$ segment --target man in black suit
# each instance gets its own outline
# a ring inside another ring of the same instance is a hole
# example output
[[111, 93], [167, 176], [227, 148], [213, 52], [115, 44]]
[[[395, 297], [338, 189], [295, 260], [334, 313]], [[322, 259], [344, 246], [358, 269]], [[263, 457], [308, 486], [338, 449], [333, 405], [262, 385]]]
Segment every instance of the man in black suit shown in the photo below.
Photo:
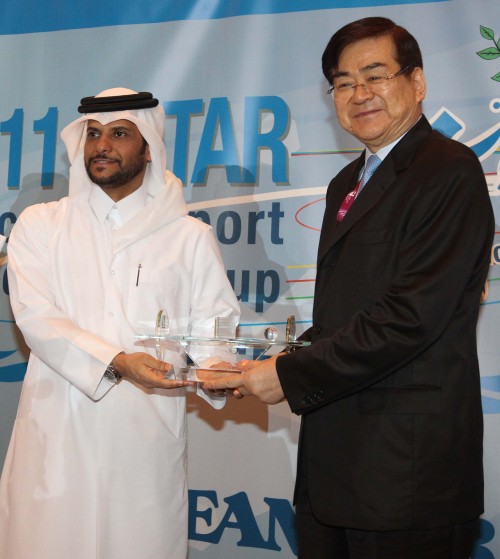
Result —
[[[295, 498], [300, 559], [468, 559], [477, 533], [478, 519], [483, 510], [482, 416], [476, 332], [480, 300], [489, 265], [494, 222], [482, 167], [470, 149], [432, 130], [420, 107], [427, 92], [420, 49], [412, 35], [386, 18], [372, 17], [350, 23], [333, 35], [323, 55], [323, 66], [341, 126], [366, 145], [361, 157], [344, 168], [329, 184], [317, 262], [317, 276], [312, 326], [305, 334], [312, 342], [311, 346], [258, 363], [248, 362], [242, 374], [206, 384], [212, 388], [235, 389], [235, 396], [253, 394], [270, 405], [286, 398], [293, 412], [302, 416]], [[369, 155], [377, 155], [379, 166], [366, 182]]]

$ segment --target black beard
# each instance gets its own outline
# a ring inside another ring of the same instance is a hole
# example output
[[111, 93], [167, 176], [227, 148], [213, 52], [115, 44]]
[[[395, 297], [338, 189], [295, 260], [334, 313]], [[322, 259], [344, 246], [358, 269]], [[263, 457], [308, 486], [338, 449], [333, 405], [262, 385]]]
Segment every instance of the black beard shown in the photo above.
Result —
[[91, 181], [101, 187], [107, 189], [111, 189], [118, 188], [128, 183], [143, 171], [145, 164], [144, 157], [138, 157], [131, 162], [127, 167], [122, 167], [113, 174], [113, 175], [105, 177], [98, 177], [94, 176], [90, 169], [93, 159], [89, 160], [85, 165], [87, 173]]

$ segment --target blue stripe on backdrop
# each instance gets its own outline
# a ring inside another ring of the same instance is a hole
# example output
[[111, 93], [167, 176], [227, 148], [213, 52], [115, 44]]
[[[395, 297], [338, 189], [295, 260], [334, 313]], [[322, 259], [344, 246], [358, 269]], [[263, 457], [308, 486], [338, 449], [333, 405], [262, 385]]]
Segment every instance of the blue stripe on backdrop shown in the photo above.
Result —
[[22, 34], [119, 25], [141, 24], [185, 20], [208, 20], [247, 15], [297, 12], [324, 9], [371, 7], [378, 6], [443, 2], [452, 0], [307, 0], [233, 0], [229, 2], [225, 0], [162, 0], [116, 0], [101, 4], [84, 0], [3, 0], [0, 24], [0, 35]]

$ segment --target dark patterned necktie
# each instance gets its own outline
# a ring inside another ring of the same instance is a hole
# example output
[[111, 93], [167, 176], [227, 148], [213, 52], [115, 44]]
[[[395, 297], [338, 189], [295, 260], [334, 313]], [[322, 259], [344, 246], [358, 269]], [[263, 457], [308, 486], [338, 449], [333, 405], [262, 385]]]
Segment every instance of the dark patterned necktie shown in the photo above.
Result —
[[381, 159], [375, 155], [370, 155], [367, 161], [361, 180], [357, 184], [353, 191], [349, 192], [342, 203], [337, 215], [337, 221], [341, 222], [345, 216], [359, 193], [371, 177], [381, 162]]

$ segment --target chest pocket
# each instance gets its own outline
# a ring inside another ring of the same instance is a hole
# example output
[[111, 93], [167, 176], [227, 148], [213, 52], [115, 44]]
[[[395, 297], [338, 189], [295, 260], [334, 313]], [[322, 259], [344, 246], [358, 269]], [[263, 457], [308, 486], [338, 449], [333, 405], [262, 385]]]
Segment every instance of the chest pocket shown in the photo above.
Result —
[[346, 245], [354, 246], [373, 245], [384, 243], [390, 243], [391, 241], [392, 234], [391, 230], [387, 228], [382, 228], [384, 229], [367, 230], [360, 231], [359, 233], [357, 232], [348, 237], [348, 241]]
[[142, 284], [160, 284], [162, 276], [162, 270], [156, 268], [142, 267], [137, 270], [135, 285], [137, 287]]
[[129, 272], [126, 306], [126, 315], [132, 317], [134, 322], [153, 324], [160, 309], [164, 309], [170, 317], [177, 315], [182, 307], [182, 298], [181, 287], [184, 291], [189, 289], [189, 279], [185, 278], [182, 284], [179, 272], [170, 268], [157, 268], [146, 266], [135, 268]]

